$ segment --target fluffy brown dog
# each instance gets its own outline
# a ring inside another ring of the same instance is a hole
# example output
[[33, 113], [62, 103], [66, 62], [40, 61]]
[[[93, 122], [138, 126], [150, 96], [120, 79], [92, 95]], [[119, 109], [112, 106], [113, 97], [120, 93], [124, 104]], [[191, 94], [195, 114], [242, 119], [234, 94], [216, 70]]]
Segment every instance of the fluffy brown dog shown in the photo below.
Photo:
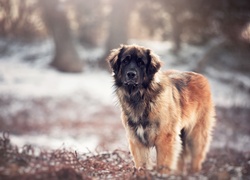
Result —
[[115, 82], [116, 91], [122, 110], [122, 121], [127, 133], [130, 149], [133, 159], [136, 168], [149, 168], [150, 162], [149, 153], [150, 147], [155, 147], [157, 155], [156, 159], [157, 163], [157, 167], [160, 172], [166, 173], [172, 170], [184, 171], [185, 165], [185, 159], [189, 153], [191, 157], [191, 170], [195, 172], [199, 171], [208, 151], [211, 139], [211, 131], [215, 121], [214, 116], [215, 114], [209, 85], [207, 79], [202, 75], [192, 72], [169, 71], [165, 72], [160, 71], [161, 63], [160, 59], [150, 50], [140, 46], [134, 45], [123, 45], [119, 48], [113, 50], [107, 60], [113, 71], [113, 75]]

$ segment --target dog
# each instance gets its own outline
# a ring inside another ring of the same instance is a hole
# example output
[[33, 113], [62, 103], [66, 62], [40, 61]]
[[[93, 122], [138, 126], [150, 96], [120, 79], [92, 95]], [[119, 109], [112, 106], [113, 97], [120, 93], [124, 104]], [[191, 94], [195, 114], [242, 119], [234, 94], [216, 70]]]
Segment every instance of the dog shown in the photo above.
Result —
[[113, 72], [115, 91], [121, 107], [121, 116], [123, 125], [126, 131], [129, 144], [129, 148], [132, 155], [135, 168], [150, 168], [151, 164], [149, 149], [154, 146], [156, 150], [156, 168], [161, 173], [182, 172], [186, 171], [187, 157], [190, 157], [191, 161], [190, 171], [197, 172], [200, 170], [208, 152], [212, 136], [211, 134], [215, 123], [215, 112], [208, 81], [203, 75], [193, 72], [183, 72], [172, 70], [164, 72], [160, 70], [162, 63], [158, 56], [149, 49], [136, 45], [121, 45], [121, 47], [112, 50], [110, 54], [106, 59]]

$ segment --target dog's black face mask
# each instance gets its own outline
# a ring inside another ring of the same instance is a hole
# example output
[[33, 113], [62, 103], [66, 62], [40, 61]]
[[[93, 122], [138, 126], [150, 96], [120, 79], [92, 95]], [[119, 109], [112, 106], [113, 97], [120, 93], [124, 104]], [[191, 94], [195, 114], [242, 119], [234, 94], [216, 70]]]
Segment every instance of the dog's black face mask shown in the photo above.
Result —
[[137, 92], [142, 85], [144, 81], [146, 74], [146, 68], [148, 63], [148, 59], [145, 54], [141, 52], [136, 49], [128, 49], [123, 52], [120, 59], [121, 80], [123, 86], [127, 89], [130, 94], [133, 93]]
[[132, 45], [124, 45], [119, 48], [113, 50], [107, 59], [113, 71], [113, 74], [115, 79], [115, 83], [116, 87], [121, 87], [125, 89], [131, 95], [135, 94], [142, 88], [147, 89], [149, 85], [152, 80], [155, 73], [160, 69], [161, 63], [157, 56], [151, 52], [151, 50], [145, 48], [140, 46]]

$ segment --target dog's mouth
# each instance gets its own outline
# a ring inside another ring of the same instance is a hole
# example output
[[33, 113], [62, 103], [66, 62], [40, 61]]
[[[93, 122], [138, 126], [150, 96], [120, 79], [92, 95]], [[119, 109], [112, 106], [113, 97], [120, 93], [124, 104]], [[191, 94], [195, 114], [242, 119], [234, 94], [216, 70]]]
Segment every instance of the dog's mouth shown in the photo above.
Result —
[[130, 81], [126, 81], [125, 83], [124, 81], [124, 86], [128, 93], [131, 95], [137, 92], [138, 92], [139, 88], [139, 83], [138, 82]]
[[124, 85], [130, 87], [135, 87], [133, 88], [138, 87], [139, 83], [131, 80], [124, 82]]

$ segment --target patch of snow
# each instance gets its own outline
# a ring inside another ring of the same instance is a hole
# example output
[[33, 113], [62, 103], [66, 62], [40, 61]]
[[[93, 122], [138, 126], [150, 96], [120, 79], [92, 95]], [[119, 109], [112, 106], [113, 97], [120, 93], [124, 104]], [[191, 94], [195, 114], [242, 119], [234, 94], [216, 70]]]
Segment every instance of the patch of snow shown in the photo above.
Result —
[[[242, 75], [238, 73], [234, 73], [234, 74], [228, 72], [218, 71], [208, 67], [207, 69], [209, 80], [211, 86], [212, 92], [214, 99], [215, 104], [219, 106], [226, 107], [238, 106], [241, 107], [250, 107], [249, 99], [250, 97], [249, 93], [246, 92], [238, 87], [233, 82], [234, 79], [239, 78], [245, 78], [245, 83], [249, 83], [250, 82], [250, 78], [245, 76], [241, 77]], [[216, 77], [224, 78], [227, 79], [231, 79], [231, 82], [227, 82], [219, 81]]]
[[16, 62], [19, 62], [26, 61], [26, 63], [30, 63], [34, 67], [43, 67], [48, 65], [54, 55], [54, 47], [53, 42], [49, 39], [41, 41], [37, 41], [29, 43], [19, 42], [9, 42], [5, 39], [0, 39], [0, 47], [4, 48], [5, 46], [6, 51], [0, 56], [0, 60]]
[[98, 61], [105, 53], [105, 52], [104, 48], [100, 47], [94, 48], [85, 48], [82, 46], [78, 44], [76, 47], [77, 49], [77, 51], [81, 59], [91, 61]]
[[19, 96], [34, 98], [37, 97], [59, 97], [72, 96], [74, 99], [74, 95], [80, 92], [87, 95], [92, 98], [99, 101], [99, 102], [109, 104], [112, 98], [113, 94], [112, 85], [113, 81], [111, 76], [108, 72], [102, 71], [90, 71], [79, 74], [62, 73], [52, 69], [47, 69], [32, 67], [24, 63], [20, 63], [11, 61], [1, 61], [0, 72], [1, 81], [0, 82], [1, 87], [0, 90], [0, 94]]
[[53, 136], [45, 134], [29, 135], [12, 135], [10, 136], [11, 142], [19, 147], [22, 147], [26, 145], [31, 145], [38, 148], [43, 149], [49, 148], [50, 149], [54, 149], [54, 150], [63, 148], [67, 149], [76, 150], [76, 151], [86, 153], [90, 151], [95, 151], [97, 146], [98, 146], [99, 141], [99, 137], [98, 137], [93, 134], [89, 134], [88, 136], [74, 137], [70, 136], [65, 133], [63, 133], [60, 131], [57, 135], [53, 135]]
[[[214, 137], [212, 142], [211, 145], [211, 149], [215, 149], [217, 148], [221, 149], [226, 148], [233, 149], [240, 152], [248, 152], [250, 150], [250, 146], [249, 141], [250, 143], [250, 139], [249, 135], [242, 135], [234, 136], [234, 135], [227, 132], [226, 131], [224, 135], [220, 135], [220, 137]], [[236, 132], [231, 132], [234, 133]]]

